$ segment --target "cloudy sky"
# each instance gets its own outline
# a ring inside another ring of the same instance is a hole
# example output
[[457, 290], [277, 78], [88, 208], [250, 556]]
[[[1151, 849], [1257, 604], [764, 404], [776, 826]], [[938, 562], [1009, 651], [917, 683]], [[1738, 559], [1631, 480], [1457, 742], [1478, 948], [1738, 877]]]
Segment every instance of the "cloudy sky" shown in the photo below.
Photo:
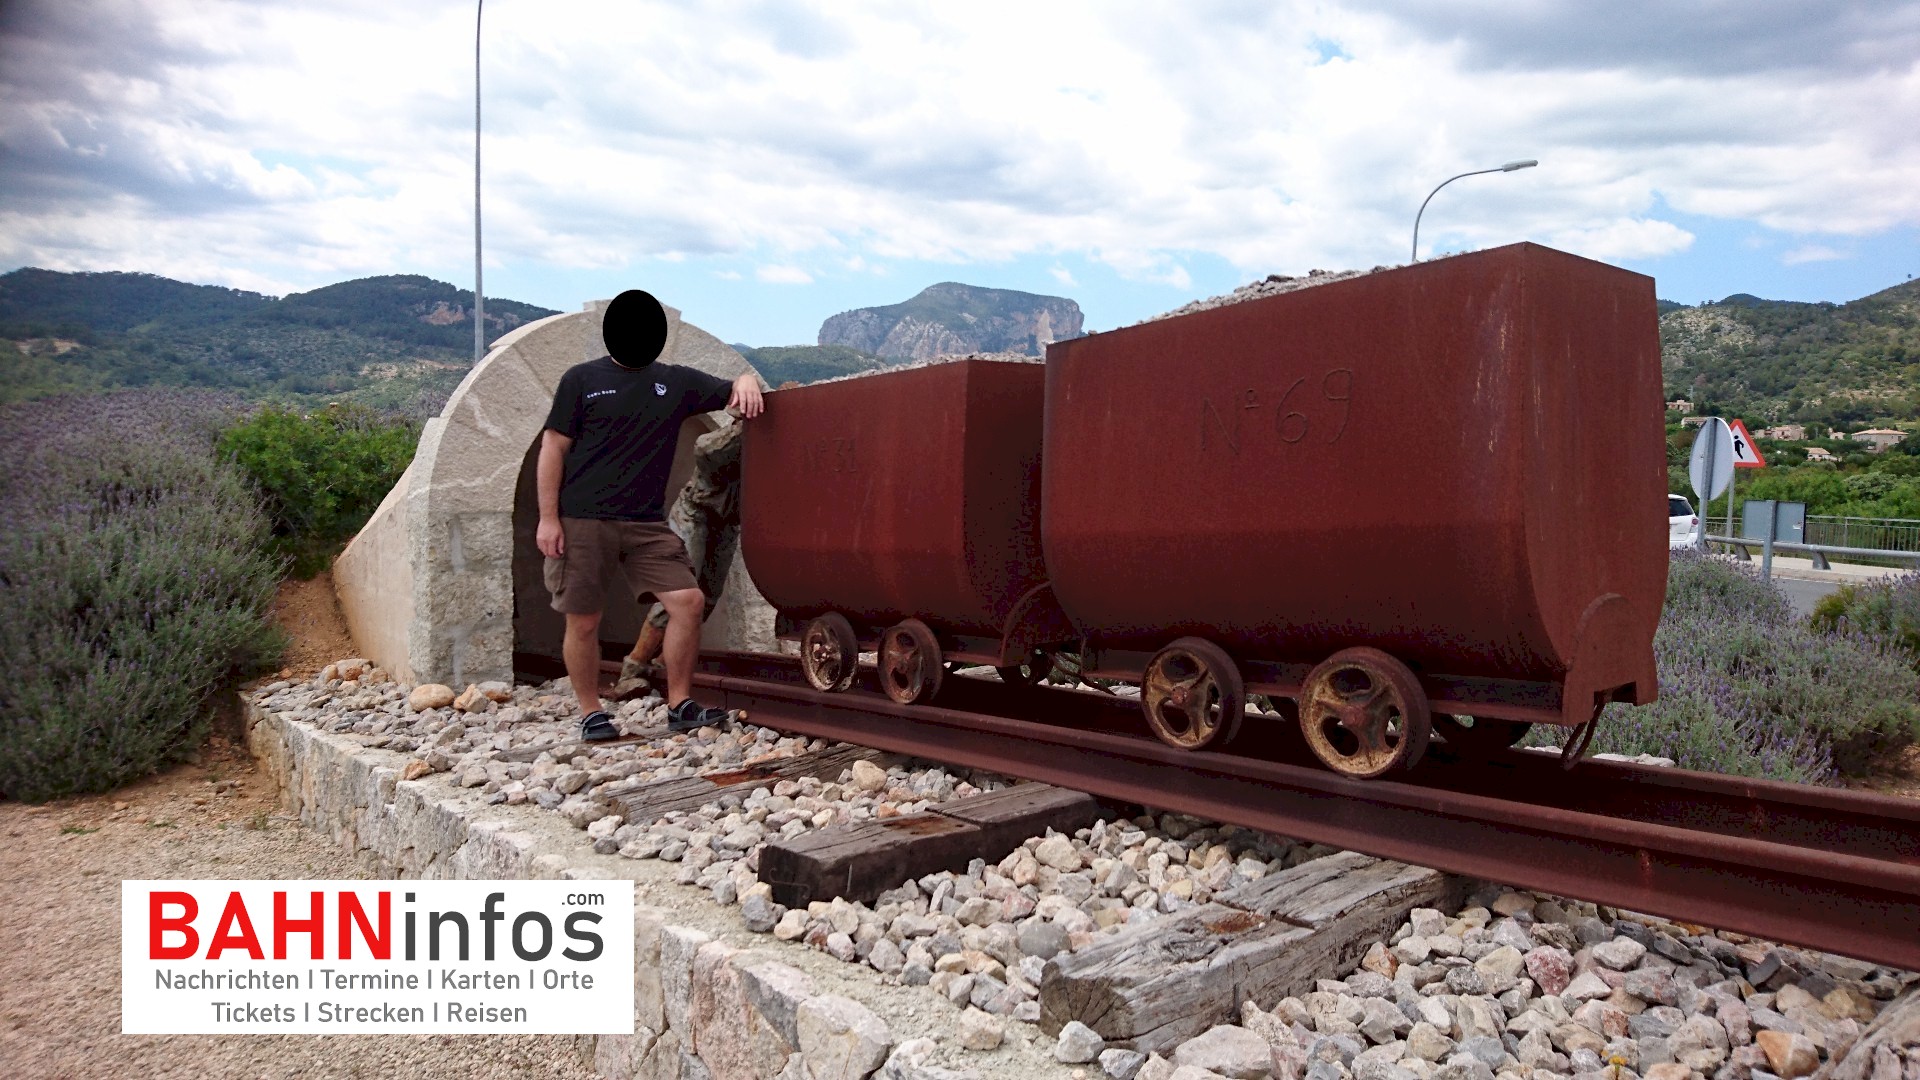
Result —
[[[1421, 254], [1533, 240], [1654, 275], [1660, 296], [1689, 303], [1743, 291], [1774, 298], [1845, 301], [1906, 280], [1920, 264], [1920, 3], [1776, 0], [1196, 0], [1179, 3], [1067, 2], [871, 3], [489, 0], [483, 29], [486, 292], [567, 310], [631, 286], [648, 287], [723, 339], [755, 345], [811, 342], [823, 318], [848, 307], [895, 302], [944, 279], [1076, 298], [1093, 330], [1121, 325], [1266, 274], [1405, 263], [1420, 200], [1448, 175], [1529, 157], [1539, 168], [1461, 179], [1434, 198], [1421, 224]], [[280, 294], [371, 274], [418, 273], [472, 286], [474, 6], [413, 0], [0, 0], [0, 269], [135, 270]]]

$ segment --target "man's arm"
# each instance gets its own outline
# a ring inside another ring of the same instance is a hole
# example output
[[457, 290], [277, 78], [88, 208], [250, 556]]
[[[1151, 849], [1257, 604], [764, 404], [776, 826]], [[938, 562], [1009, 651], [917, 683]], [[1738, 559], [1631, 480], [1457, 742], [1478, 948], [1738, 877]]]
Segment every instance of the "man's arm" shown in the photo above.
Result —
[[539, 514], [536, 543], [543, 556], [558, 558], [564, 554], [564, 534], [560, 519], [560, 490], [564, 473], [564, 459], [574, 440], [550, 428], [544, 430], [536, 468], [536, 486]]

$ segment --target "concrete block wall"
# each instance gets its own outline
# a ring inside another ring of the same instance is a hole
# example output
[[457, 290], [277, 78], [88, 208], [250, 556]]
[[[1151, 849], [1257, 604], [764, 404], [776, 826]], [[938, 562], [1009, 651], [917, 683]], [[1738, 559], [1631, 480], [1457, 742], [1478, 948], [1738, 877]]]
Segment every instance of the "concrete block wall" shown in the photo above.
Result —
[[[514, 560], [539, 557], [515, 542], [515, 494], [532, 445], [542, 429], [555, 386], [566, 368], [604, 354], [599, 328], [605, 301], [596, 301], [577, 313], [555, 316], [519, 328], [502, 337], [453, 393], [440, 416], [427, 420], [411, 467], [334, 565], [334, 582], [350, 630], [362, 653], [407, 683], [442, 682], [455, 687], [487, 680], [511, 680], [516, 640]], [[703, 641], [714, 647], [771, 648], [771, 615], [739, 563]], [[738, 353], [668, 309], [669, 336], [662, 359], [730, 379], [752, 369]], [[545, 603], [543, 594], [518, 596], [521, 607]], [[683, 483], [691, 461], [676, 460], [674, 475]], [[622, 627], [636, 622], [629, 612], [609, 624]]]

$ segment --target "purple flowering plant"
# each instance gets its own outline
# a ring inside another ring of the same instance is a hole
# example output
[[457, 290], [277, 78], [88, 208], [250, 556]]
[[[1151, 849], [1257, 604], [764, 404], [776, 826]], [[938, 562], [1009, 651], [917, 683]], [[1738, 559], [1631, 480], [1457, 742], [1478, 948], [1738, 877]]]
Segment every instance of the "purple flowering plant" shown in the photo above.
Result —
[[[1783, 593], [1749, 567], [1721, 557], [1681, 551], [1672, 556], [1664, 609], [1654, 641], [1661, 696], [1648, 706], [1610, 705], [1603, 714], [1592, 744], [1594, 752], [1658, 755], [1695, 770], [1807, 783], [1833, 783], [1837, 773], [1861, 774], [1876, 756], [1920, 739], [1920, 677], [1899, 645], [1887, 635], [1853, 625], [1814, 625], [1797, 619]], [[1562, 733], [1537, 731], [1536, 741], [1552, 740]]]
[[145, 774], [193, 749], [205, 735], [209, 704], [220, 688], [276, 659], [285, 642], [269, 618], [282, 563], [264, 553], [269, 525], [248, 482], [213, 451], [216, 433], [245, 409], [235, 398], [186, 391], [137, 390], [104, 395], [55, 398], [0, 407], [0, 651], [11, 669], [0, 683], [0, 796], [36, 802], [76, 793], [107, 790]]

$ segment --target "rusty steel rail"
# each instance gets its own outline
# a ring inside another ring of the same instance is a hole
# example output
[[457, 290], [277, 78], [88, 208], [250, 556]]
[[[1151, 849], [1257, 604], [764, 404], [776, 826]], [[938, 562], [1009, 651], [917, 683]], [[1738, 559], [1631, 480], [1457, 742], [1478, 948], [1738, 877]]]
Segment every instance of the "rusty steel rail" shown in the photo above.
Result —
[[808, 688], [792, 659], [761, 654], [707, 653], [695, 681], [761, 725], [1004, 774], [1479, 878], [1920, 971], [1920, 801], [1592, 760], [1567, 774], [1553, 756], [1510, 750], [1489, 763], [1451, 760], [1441, 751], [1400, 780], [1350, 780], [1315, 763], [1287, 722], [1253, 713], [1229, 753], [1176, 751], [1151, 737], [1134, 703], [1084, 692], [1008, 686], [982, 679], [951, 678], [937, 706], [896, 704], [879, 693], [870, 668], [852, 691], [828, 695]]

